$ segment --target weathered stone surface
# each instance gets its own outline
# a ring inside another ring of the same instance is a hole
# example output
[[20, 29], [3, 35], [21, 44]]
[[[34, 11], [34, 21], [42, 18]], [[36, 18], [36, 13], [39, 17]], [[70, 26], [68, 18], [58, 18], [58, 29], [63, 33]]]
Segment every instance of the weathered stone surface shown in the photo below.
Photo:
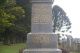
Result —
[[32, 4], [32, 13], [31, 28], [31, 34], [30, 32], [27, 36], [27, 47], [29, 47], [22, 52], [25, 53], [61, 53], [61, 50], [57, 49], [58, 40], [58, 36], [57, 35], [53, 33], [52, 18], [52, 5], [53, 1], [52, 3], [53, 0], [31, 0]]
[[42, 2], [41, 3], [45, 2], [46, 4], [46, 2], [50, 3], [48, 2], [53, 3], [54, 0], [31, 0], [32, 3], [37, 2], [37, 3], [40, 2], [38, 3]]
[[49, 33], [29, 33], [27, 37], [27, 45], [28, 43], [27, 47], [30, 48], [57, 48], [57, 43], [58, 39], [56, 35], [57, 34]]
[[52, 22], [52, 8], [50, 3], [41, 3], [43, 4], [39, 3], [34, 3], [32, 6], [32, 26], [31, 31], [32, 33], [36, 33], [40, 32], [45, 33], [53, 32], [52, 27], [53, 29]]
[[51, 48], [52, 49], [46, 48], [44, 49], [25, 49], [23, 53], [61, 53], [61, 50], [57, 49], [53, 49]]

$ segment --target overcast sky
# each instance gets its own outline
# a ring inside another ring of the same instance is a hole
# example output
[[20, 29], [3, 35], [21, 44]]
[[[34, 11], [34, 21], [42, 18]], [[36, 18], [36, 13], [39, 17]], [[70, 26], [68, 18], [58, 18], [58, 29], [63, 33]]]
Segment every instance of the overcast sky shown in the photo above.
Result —
[[69, 18], [72, 24], [72, 36], [75, 38], [80, 38], [80, 5], [79, 7], [80, 3], [80, 0], [55, 0], [54, 3], [55, 6], [56, 4], [62, 8], [63, 8], [63, 9], [67, 14], [67, 15]]

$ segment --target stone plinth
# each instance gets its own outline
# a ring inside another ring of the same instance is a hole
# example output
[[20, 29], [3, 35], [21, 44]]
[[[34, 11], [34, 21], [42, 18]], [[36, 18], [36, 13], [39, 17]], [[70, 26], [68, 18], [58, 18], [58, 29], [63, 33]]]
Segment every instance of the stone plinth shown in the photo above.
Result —
[[[52, 21], [52, 7], [50, 2], [48, 3], [44, 2], [46, 3], [40, 3], [42, 2], [38, 3], [34, 3], [33, 1], [32, 6], [32, 21], [31, 19], [32, 23], [31, 32], [34, 33], [50, 33], [48, 32], [52, 33], [53, 32], [52, 28], [53, 30]], [[43, 0], [41, 0], [41, 1], [42, 1]]]
[[58, 39], [56, 34], [50, 33], [29, 33], [27, 37], [27, 45], [28, 43], [27, 47], [30, 48], [57, 48], [57, 46], [58, 40], [57, 42]]
[[43, 48], [39, 49], [25, 49], [23, 53], [61, 53], [61, 50], [57, 49], [54, 49], [50, 48], [52, 49], [45, 48], [41, 49]]
[[57, 44], [58, 46], [58, 36], [55, 34], [53, 32], [52, 17], [52, 6], [53, 0], [31, 0], [32, 6], [32, 12], [31, 27], [31, 34], [30, 32], [27, 36], [27, 49], [24, 50], [23, 53], [61, 53], [61, 50], [59, 50]]
[[53, 3], [54, 0], [31, 0], [32, 3]]

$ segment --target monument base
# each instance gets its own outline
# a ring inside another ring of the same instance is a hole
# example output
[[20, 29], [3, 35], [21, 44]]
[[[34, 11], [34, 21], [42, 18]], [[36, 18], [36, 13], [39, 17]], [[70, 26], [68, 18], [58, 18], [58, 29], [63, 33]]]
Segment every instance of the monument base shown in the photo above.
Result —
[[38, 48], [58, 48], [58, 44], [57, 46], [58, 42], [58, 38], [57, 34], [51, 33], [29, 33], [27, 36], [27, 48], [35, 48], [33, 49]]
[[61, 53], [63, 52], [59, 49], [50, 49], [46, 48], [48, 49], [44, 48], [46, 49], [43, 48], [41, 49], [26, 49], [22, 52], [25, 53]]

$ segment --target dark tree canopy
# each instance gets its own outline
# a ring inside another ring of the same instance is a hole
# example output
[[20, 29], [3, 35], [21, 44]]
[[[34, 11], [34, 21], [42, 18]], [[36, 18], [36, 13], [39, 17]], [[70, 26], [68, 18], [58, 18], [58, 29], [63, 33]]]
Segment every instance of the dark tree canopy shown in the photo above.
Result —
[[19, 19], [15, 22], [16, 26], [20, 26], [20, 28], [25, 28], [23, 29], [27, 30], [27, 33], [30, 32], [31, 24], [31, 5], [30, 0], [16, 0], [16, 3], [21, 6], [23, 6], [23, 7], [25, 11], [25, 17]]
[[6, 2], [2, 2], [5, 0], [2, 0], [0, 2], [5, 4], [3, 6], [1, 3], [0, 10], [0, 32], [4, 30], [5, 32], [6, 28], [11, 28], [9, 27], [15, 26], [14, 21], [20, 17], [22, 17], [25, 13], [23, 8], [15, 3], [15, 1], [11, 0], [6, 0], [4, 1]]
[[[24, 28], [21, 22], [22, 22], [24, 21], [20, 21], [20, 25], [19, 22], [19, 20], [22, 20], [24, 19], [26, 13], [24, 7], [16, 3], [16, 0], [0, 0], [0, 38], [3, 42], [4, 44], [8, 44], [13, 43], [19, 41], [19, 40], [23, 40], [22, 37], [24, 37], [24, 33], [26, 33], [27, 29], [25, 29], [26, 25]], [[19, 38], [16, 37], [20, 36], [19, 37]], [[26, 6], [26, 8], [27, 8], [27, 7]], [[26, 17], [26, 19], [27, 19], [27, 18]], [[21, 36], [21, 39], [20, 37]], [[16, 40], [17, 40], [18, 41], [16, 41]]]
[[71, 23], [68, 17], [67, 15], [66, 17], [66, 14], [64, 10], [60, 7], [56, 5], [53, 7], [52, 13], [53, 11], [53, 30], [54, 32], [59, 31], [63, 28], [62, 27], [66, 26], [66, 31], [69, 31], [67, 30], [71, 28]]

